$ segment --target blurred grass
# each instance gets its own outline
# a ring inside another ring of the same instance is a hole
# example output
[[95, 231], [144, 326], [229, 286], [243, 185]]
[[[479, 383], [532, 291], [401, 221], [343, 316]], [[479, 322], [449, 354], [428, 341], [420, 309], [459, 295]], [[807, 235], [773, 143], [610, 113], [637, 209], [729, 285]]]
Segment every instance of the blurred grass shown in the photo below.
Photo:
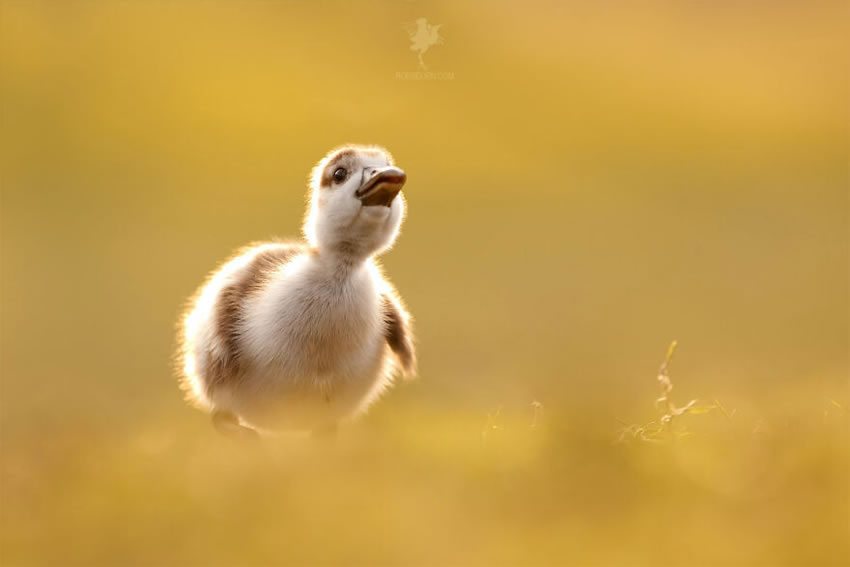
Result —
[[[0, 253], [1, 562], [5, 565], [351, 564], [838, 565], [848, 562], [848, 169], [847, 6], [842, 2], [593, 3], [533, 4], [519, 12], [508, 3], [269, 2], [20, 2], [0, 1]], [[408, 172], [410, 213], [400, 241], [383, 262], [417, 318], [422, 380], [398, 388], [333, 445], [288, 439], [253, 448], [233, 445], [215, 435], [204, 416], [183, 406], [171, 369], [173, 325], [182, 302], [215, 264], [246, 241], [295, 234], [303, 212], [306, 174], [327, 148], [348, 141], [385, 144]], [[675, 400], [720, 400], [736, 414], [686, 415], [690, 437], [675, 442], [615, 444], [621, 426], [656, 418], [654, 371], [672, 337], [682, 341], [674, 369]], [[424, 56], [432, 70], [455, 73], [451, 81], [398, 81], [394, 74], [417, 69], [402, 25], [423, 16], [441, 25], [445, 41]], [[532, 428], [534, 400], [544, 404], [540, 422]]]

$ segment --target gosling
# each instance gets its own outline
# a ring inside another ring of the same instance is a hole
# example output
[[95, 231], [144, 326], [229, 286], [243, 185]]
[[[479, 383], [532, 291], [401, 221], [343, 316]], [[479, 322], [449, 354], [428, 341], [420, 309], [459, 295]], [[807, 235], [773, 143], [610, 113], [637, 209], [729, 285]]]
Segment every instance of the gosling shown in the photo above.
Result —
[[312, 169], [309, 207], [303, 226], [305, 241], [255, 243], [244, 248], [212, 274], [193, 297], [181, 321], [178, 354], [182, 364], [181, 384], [192, 404], [210, 413], [216, 429], [228, 435], [249, 436], [285, 431], [327, 432], [361, 414], [388, 388], [396, 375], [414, 376], [416, 361], [409, 315], [394, 287], [383, 275], [374, 258], [392, 247], [406, 211], [401, 191], [407, 177], [384, 148], [367, 146], [346, 146], [331, 151]]

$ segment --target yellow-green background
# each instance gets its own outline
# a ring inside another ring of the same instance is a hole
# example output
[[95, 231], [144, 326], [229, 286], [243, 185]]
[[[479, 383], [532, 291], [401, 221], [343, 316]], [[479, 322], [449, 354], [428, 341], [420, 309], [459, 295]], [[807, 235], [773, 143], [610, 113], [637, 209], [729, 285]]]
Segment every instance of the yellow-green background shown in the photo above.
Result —
[[[2, 166], [2, 468], [0, 561], [4, 565], [799, 565], [840, 565], [848, 561], [848, 8], [846, 2], [274, 2], [35, 2], [3, 0], [0, 4], [0, 71]], [[183, 405], [172, 369], [174, 326], [183, 303], [212, 267], [245, 242], [298, 232], [309, 169], [330, 147], [347, 142], [385, 144], [408, 173], [409, 214], [400, 239], [383, 263], [416, 317], [421, 379], [397, 388], [336, 440], [283, 439], [245, 447], [216, 435], [205, 416]], [[676, 403], [722, 404], [731, 417], [718, 410], [677, 420], [678, 439], [617, 441], [624, 426], [657, 420], [655, 372], [672, 338], [680, 344], [671, 368]], [[431, 71], [453, 73], [451, 80], [401, 81], [396, 74], [418, 69], [404, 26], [421, 17], [441, 26], [444, 42], [424, 54]]]

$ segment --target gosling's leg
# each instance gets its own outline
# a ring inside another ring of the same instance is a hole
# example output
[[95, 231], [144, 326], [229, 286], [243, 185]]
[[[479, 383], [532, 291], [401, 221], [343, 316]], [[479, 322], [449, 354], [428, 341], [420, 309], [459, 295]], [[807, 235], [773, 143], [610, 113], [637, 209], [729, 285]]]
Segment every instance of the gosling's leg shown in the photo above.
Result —
[[226, 411], [216, 410], [212, 412], [212, 421], [215, 428], [222, 434], [228, 437], [236, 439], [259, 439], [258, 433], [253, 429], [245, 426], [240, 423], [238, 418], [233, 414]]

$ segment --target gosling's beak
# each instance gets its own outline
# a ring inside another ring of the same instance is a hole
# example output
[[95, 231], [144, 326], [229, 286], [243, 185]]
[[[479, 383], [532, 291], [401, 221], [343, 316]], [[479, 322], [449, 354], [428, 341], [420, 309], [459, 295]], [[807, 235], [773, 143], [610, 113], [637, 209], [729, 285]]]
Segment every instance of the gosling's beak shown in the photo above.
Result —
[[389, 207], [396, 196], [401, 190], [406, 180], [406, 173], [397, 167], [387, 166], [388, 167], [370, 169], [366, 170], [363, 183], [359, 189], [355, 192], [355, 196], [359, 199], [364, 206], [376, 206], [381, 205]]

